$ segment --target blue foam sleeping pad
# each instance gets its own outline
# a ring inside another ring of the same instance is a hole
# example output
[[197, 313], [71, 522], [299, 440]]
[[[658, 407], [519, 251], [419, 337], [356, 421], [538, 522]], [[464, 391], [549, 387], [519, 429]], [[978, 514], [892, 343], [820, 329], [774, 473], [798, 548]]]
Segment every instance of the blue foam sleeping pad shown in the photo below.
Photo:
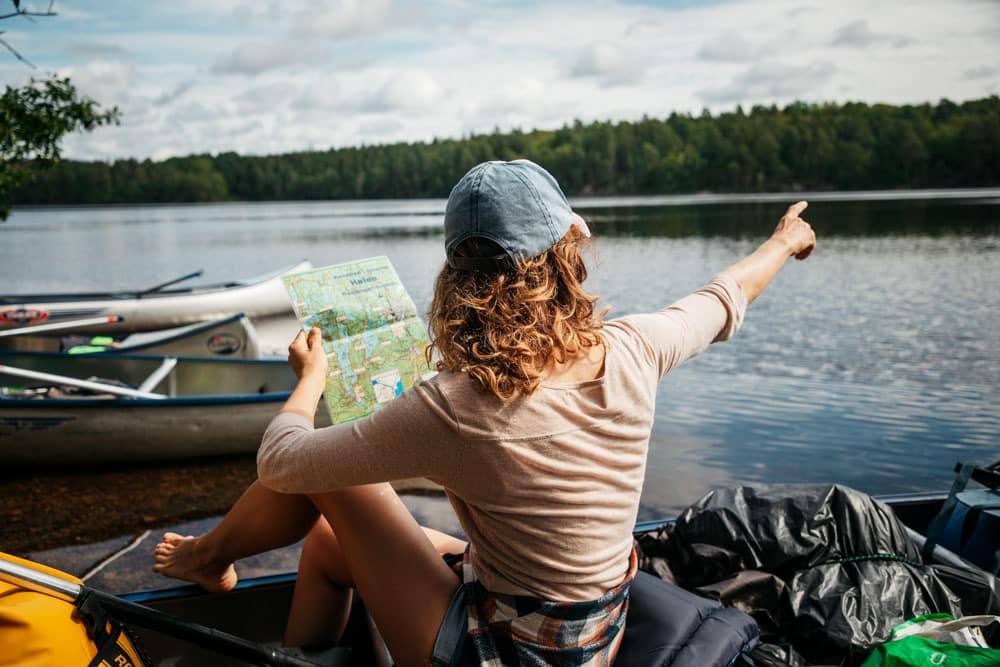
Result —
[[724, 667], [735, 663], [740, 654], [747, 654], [756, 645], [759, 634], [758, 626], [752, 617], [736, 609], [722, 607], [719, 603], [696, 595], [640, 570], [631, 585], [624, 637], [614, 664], [618, 667]]

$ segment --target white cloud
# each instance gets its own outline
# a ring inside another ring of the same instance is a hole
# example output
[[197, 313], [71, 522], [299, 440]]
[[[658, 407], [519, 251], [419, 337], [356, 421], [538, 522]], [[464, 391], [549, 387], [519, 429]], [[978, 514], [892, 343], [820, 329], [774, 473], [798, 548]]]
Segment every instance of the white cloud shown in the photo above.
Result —
[[181, 82], [172, 89], [165, 92], [154, 99], [152, 104], [159, 106], [167, 105], [178, 99], [195, 86], [195, 81], [191, 80]]
[[252, 116], [262, 112], [276, 111], [297, 94], [298, 90], [294, 83], [284, 80], [276, 80], [260, 85], [256, 85], [233, 98], [237, 104], [240, 115]]
[[309, 2], [289, 3], [289, 7], [282, 6], [277, 13], [273, 4], [251, 11], [242, 6], [233, 9], [240, 22], [271, 34], [269, 38], [243, 41], [214, 60], [211, 70], [219, 74], [238, 74], [253, 77], [269, 71], [293, 66], [314, 67], [330, 63], [331, 58], [339, 55], [342, 60], [351, 61], [351, 50], [338, 53], [336, 46], [348, 42], [356, 43], [366, 37], [390, 31], [404, 18], [418, 16], [414, 11], [395, 11], [390, 0], [333, 0], [325, 2]]
[[979, 79], [995, 77], [1000, 74], [1000, 69], [993, 66], [982, 66], [968, 69], [964, 73], [964, 78], [969, 79]]
[[622, 51], [617, 45], [606, 42], [598, 42], [580, 51], [571, 71], [571, 75], [579, 76], [603, 75], [618, 71], [624, 66], [625, 60]]
[[301, 47], [289, 42], [255, 42], [241, 44], [229, 53], [216, 60], [212, 67], [213, 72], [225, 74], [239, 74], [253, 76], [272, 70], [308, 61], [308, 56]]
[[65, 50], [68, 56], [74, 59], [107, 59], [122, 58], [128, 56], [129, 52], [124, 48], [117, 44], [85, 40], [80, 40], [69, 43], [65, 46]]
[[638, 82], [643, 76], [643, 67], [640, 61], [626, 53], [623, 48], [616, 44], [602, 41], [590, 45], [579, 51], [574, 63], [570, 69], [570, 77], [593, 77], [604, 86], [612, 86]]
[[748, 39], [738, 33], [731, 32], [718, 35], [703, 43], [697, 54], [701, 60], [716, 62], [743, 63], [756, 60], [760, 53], [759, 48], [755, 47]]
[[283, 10], [284, 3], [276, 0], [270, 2], [262, 2], [242, 3], [228, 8], [229, 15], [240, 25], [248, 25], [260, 20], [273, 21], [280, 20]]
[[[61, 36], [49, 37], [43, 25], [18, 26], [6, 35], [20, 45], [31, 44], [30, 58], [71, 76], [81, 90], [105, 106], [118, 105], [124, 112], [121, 126], [66, 138], [64, 155], [81, 158], [142, 157], [234, 150], [251, 154], [460, 136], [494, 130], [552, 128], [571, 122], [662, 117], [673, 111], [697, 113], [706, 104], [714, 111], [774, 102], [863, 100], [902, 103], [978, 97], [997, 90], [996, 42], [1000, 3], [977, 0], [953, 0], [953, 9], [942, 13], [939, 0], [896, 0], [874, 4], [864, 0], [730, 0], [719, 3], [694, 3], [681, 10], [614, 0], [503, 4], [465, 1], [341, 0], [219, 0], [211, 3], [179, 0], [171, 3], [136, 3], [118, 11], [96, 14]], [[18, 64], [0, 62], [0, 82], [21, 82], [33, 73]]]
[[912, 39], [904, 35], [874, 32], [869, 28], [867, 20], [857, 20], [837, 28], [831, 43], [835, 46], [844, 46], [866, 48], [871, 46], [888, 44], [896, 48], [902, 47], [912, 43]]
[[406, 126], [401, 120], [389, 117], [384, 117], [359, 124], [358, 131], [363, 143], [383, 143], [386, 137], [398, 136], [404, 134]]
[[351, 37], [356, 38], [360, 35], [378, 30], [385, 26], [391, 5], [390, 0], [333, 0], [333, 2], [310, 3], [296, 11], [291, 22], [291, 34], [296, 37]]
[[829, 62], [815, 62], [805, 65], [791, 65], [779, 63], [766, 63], [756, 64], [737, 76], [727, 85], [722, 87], [706, 89], [700, 92], [701, 98], [710, 103], [739, 103], [745, 100], [753, 100], [763, 102], [783, 102], [802, 97], [809, 97], [813, 94], [824, 89], [825, 85], [833, 76], [836, 70], [835, 66]]
[[327, 111], [331, 109], [347, 106], [340, 94], [339, 86], [334, 78], [330, 77], [320, 84], [307, 86], [303, 92], [292, 102], [292, 108], [304, 111]]
[[63, 73], [69, 76], [73, 83], [82, 94], [99, 101], [119, 98], [123, 102], [127, 102], [132, 96], [128, 93], [133, 87], [138, 75], [137, 67], [130, 63], [105, 60], [96, 60], [81, 66], [67, 68]]
[[183, 125], [194, 123], [201, 123], [213, 121], [221, 115], [217, 109], [212, 108], [197, 100], [186, 103], [182, 106], [172, 111], [170, 115], [170, 120]]
[[404, 111], [427, 110], [444, 103], [444, 90], [433, 77], [423, 71], [404, 71], [395, 74], [383, 85], [362, 105], [362, 109], [372, 111]]

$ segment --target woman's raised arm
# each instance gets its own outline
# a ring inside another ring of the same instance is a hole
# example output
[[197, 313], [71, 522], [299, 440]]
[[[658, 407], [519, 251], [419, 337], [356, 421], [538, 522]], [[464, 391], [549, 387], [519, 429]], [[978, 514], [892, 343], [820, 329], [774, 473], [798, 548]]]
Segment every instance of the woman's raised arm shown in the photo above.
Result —
[[766, 287], [782, 267], [788, 258], [793, 256], [801, 261], [810, 255], [816, 244], [816, 237], [810, 225], [799, 216], [809, 205], [803, 200], [790, 206], [785, 215], [780, 219], [772, 236], [750, 255], [723, 270], [737, 279], [746, 295], [748, 302], [752, 302]]

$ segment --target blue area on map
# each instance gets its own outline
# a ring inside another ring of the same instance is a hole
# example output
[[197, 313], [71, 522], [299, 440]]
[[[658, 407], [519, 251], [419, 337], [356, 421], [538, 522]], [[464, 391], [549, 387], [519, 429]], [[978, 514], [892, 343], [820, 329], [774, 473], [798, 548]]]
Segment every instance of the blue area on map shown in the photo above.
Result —
[[379, 344], [379, 340], [377, 336], [372, 330], [364, 332], [361, 338], [361, 342], [365, 347], [366, 358], [372, 357], [377, 350]]
[[332, 325], [328, 322], [322, 322], [320, 325], [322, 335], [324, 340], [334, 340], [335, 336], [335, 333], [332, 329]]
[[343, 371], [342, 377], [345, 390], [350, 396], [351, 388], [357, 380], [357, 377], [353, 370], [349, 357], [349, 341], [345, 339], [333, 340], [333, 347]]
[[404, 389], [404, 386], [402, 380], [398, 380], [395, 389], [395, 396], [399, 396], [403, 393]]

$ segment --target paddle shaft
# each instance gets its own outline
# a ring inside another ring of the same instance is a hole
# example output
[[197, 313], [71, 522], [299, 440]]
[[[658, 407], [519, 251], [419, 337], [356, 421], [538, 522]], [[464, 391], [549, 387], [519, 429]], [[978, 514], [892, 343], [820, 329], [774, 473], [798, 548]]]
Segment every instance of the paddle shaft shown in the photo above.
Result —
[[61, 330], [80, 328], [95, 325], [120, 322], [124, 320], [123, 316], [113, 315], [55, 323], [51, 323], [25, 327], [11, 330], [0, 331], [0, 338], [10, 336], [47, 332]]
[[149, 288], [138, 293], [137, 296], [140, 297], [160, 291], [167, 287], [174, 285], [181, 282], [201, 276], [204, 270], [199, 270], [194, 272], [157, 285]]
[[165, 395], [143, 391], [70, 377], [22, 369], [4, 365], [0, 365], [0, 373], [11, 375], [28, 379], [80, 387], [86, 389], [127, 397], [153, 399], [167, 399]]

